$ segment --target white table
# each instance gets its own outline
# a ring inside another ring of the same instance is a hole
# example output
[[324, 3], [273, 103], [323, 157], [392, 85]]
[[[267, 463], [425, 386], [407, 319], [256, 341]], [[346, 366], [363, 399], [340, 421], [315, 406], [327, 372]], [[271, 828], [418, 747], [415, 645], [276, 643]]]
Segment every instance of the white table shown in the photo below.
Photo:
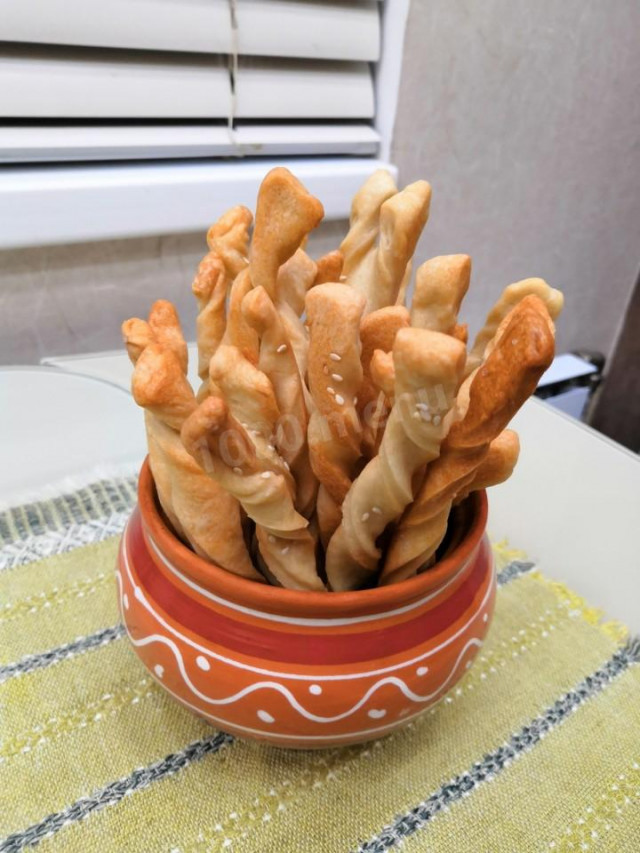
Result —
[[[491, 491], [489, 529], [494, 541], [506, 537], [512, 546], [523, 549], [549, 576], [564, 582], [592, 603], [604, 608], [609, 616], [623, 621], [637, 632], [640, 628], [640, 458], [596, 432], [538, 400], [532, 398], [515, 418], [512, 425], [520, 433], [522, 452], [516, 471], [509, 481]], [[131, 369], [125, 354], [109, 353], [83, 358], [49, 359], [48, 363], [64, 370], [92, 376], [128, 388]], [[118, 426], [117, 431], [121, 438], [120, 453], [143, 455], [137, 439]], [[113, 412], [114, 431], [121, 415]], [[136, 418], [141, 416], [131, 401], [131, 410]]]

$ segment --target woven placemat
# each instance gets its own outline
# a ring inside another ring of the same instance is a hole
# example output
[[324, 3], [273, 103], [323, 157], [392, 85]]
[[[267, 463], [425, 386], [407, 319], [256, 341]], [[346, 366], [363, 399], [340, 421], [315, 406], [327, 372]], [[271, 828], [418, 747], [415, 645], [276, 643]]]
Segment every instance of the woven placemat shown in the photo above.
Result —
[[128, 646], [118, 619], [113, 571], [118, 535], [136, 496], [133, 478], [99, 482], [74, 493], [0, 514], [0, 774], [0, 850], [15, 851], [37, 845], [43, 851], [171, 851], [185, 853], [222, 850], [327, 853], [335, 851], [437, 850], [448, 851], [638, 851], [640, 827], [640, 648], [619, 624], [603, 622], [600, 613], [499, 545], [500, 583], [493, 627], [474, 667], [441, 703], [397, 733], [370, 744], [310, 753], [279, 750], [240, 740], [215, 730], [176, 704], [153, 682]]

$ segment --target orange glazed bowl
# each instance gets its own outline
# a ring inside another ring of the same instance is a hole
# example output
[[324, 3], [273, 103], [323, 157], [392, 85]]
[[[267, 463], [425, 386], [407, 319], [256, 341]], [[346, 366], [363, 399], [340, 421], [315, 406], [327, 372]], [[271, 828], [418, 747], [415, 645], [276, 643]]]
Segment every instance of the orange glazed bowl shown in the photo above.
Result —
[[473, 494], [460, 508], [450, 550], [429, 571], [395, 585], [344, 593], [295, 591], [245, 580], [207, 562], [187, 548], [167, 525], [159, 509], [149, 465], [144, 462], [139, 481], [139, 501], [123, 533], [117, 567], [118, 595], [123, 622], [135, 651], [154, 678], [181, 703], [226, 732], [286, 747], [317, 748], [351, 744], [383, 736], [409, 721], [440, 700], [470, 666], [483, 641], [493, 614], [496, 584], [492, 555], [486, 533], [487, 501], [485, 492]]

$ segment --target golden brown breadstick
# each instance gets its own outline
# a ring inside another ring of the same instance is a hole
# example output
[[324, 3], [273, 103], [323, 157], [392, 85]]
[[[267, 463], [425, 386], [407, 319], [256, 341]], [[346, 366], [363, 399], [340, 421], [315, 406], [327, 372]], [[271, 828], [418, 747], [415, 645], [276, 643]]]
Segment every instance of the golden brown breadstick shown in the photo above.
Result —
[[236, 347], [248, 361], [256, 365], [258, 361], [259, 351], [258, 337], [254, 329], [249, 326], [242, 312], [242, 301], [252, 288], [252, 282], [248, 269], [243, 271], [234, 279], [229, 294], [226, 327], [222, 343]]
[[532, 278], [517, 282], [506, 287], [501, 296], [489, 313], [482, 328], [476, 337], [472, 348], [468, 356], [465, 372], [466, 377], [481, 364], [486, 355], [486, 348], [496, 336], [496, 332], [500, 324], [514, 307], [524, 298], [529, 295], [535, 295], [545, 304], [552, 321], [556, 320], [562, 309], [564, 302], [563, 294], [559, 290], [553, 289], [543, 280], [539, 278]]
[[397, 526], [387, 554], [381, 579], [382, 583], [391, 583], [413, 575], [434, 555], [446, 532], [448, 516], [455, 496], [469, 486], [486, 456], [491, 442], [506, 426], [511, 418], [534, 390], [540, 377], [552, 361], [554, 350], [553, 327], [545, 304], [536, 296], [530, 295], [521, 300], [512, 311], [501, 336], [480, 370], [475, 373], [470, 383], [468, 404], [463, 417], [452, 425], [439, 458], [428, 467], [425, 478], [417, 495]]
[[357, 408], [363, 431], [362, 445], [364, 453], [369, 457], [375, 455], [381, 436], [379, 427], [388, 414], [384, 399], [380, 400], [379, 390], [371, 379], [370, 365], [375, 349], [387, 353], [391, 352], [398, 331], [410, 325], [409, 312], [402, 306], [390, 306], [370, 313], [363, 318], [360, 326], [361, 354], [363, 377], [358, 396]]
[[299, 248], [304, 237], [319, 224], [324, 214], [323, 207], [286, 168], [278, 167], [271, 170], [264, 179], [259, 189], [254, 231], [250, 254], [250, 275], [253, 286], [263, 286], [271, 298], [277, 302], [276, 284], [279, 269]]
[[334, 250], [319, 258], [316, 262], [317, 271], [315, 279], [313, 283], [315, 285], [331, 282], [339, 282], [342, 274], [344, 259], [342, 252], [339, 250]]
[[225, 265], [228, 281], [235, 279], [248, 264], [249, 232], [253, 219], [251, 211], [243, 206], [239, 205], [230, 209], [211, 226], [207, 234], [207, 243], [211, 251], [218, 255]]
[[137, 318], [131, 318], [123, 322], [121, 329], [127, 352], [132, 363], [135, 365], [140, 355], [149, 344], [157, 342], [149, 324], [144, 320]]
[[277, 426], [281, 414], [271, 382], [263, 372], [249, 362], [236, 347], [221, 344], [210, 363], [210, 374], [212, 383], [223, 398], [232, 416], [247, 430], [262, 465], [276, 473], [282, 475], [292, 494], [295, 494], [295, 483], [285, 463], [276, 450], [275, 441]]
[[298, 249], [283, 265], [278, 272], [276, 287], [276, 304], [285, 330], [294, 352], [301, 376], [305, 377], [308, 351], [308, 333], [300, 317], [304, 310], [304, 303], [307, 291], [313, 286], [317, 275], [317, 265], [302, 249]]
[[[375, 388], [385, 396], [386, 400], [386, 408], [393, 404], [394, 399], [395, 373], [395, 367], [392, 353], [381, 350], [375, 350], [370, 360], [369, 370], [372, 383]], [[384, 420], [384, 411], [382, 415]]]
[[275, 446], [290, 468], [296, 482], [296, 509], [308, 518], [314, 508], [317, 489], [317, 481], [310, 465], [307, 438], [308, 418], [302, 383], [295, 356], [278, 311], [263, 287], [256, 287], [246, 296], [243, 303], [243, 311], [246, 319], [259, 336], [260, 340], [259, 368], [269, 379], [273, 388], [280, 415], [275, 432]]
[[378, 238], [380, 209], [383, 203], [397, 192], [397, 187], [390, 173], [382, 168], [372, 174], [358, 191], [352, 201], [350, 217], [350, 228], [340, 247], [344, 260], [342, 273], [348, 284], [354, 285], [361, 275], [363, 267], [368, 267], [368, 260], [375, 251], [376, 242]]
[[161, 504], [178, 535], [190, 544], [196, 553], [230, 572], [260, 582], [265, 580], [252, 564], [244, 539], [238, 501], [206, 475], [182, 445], [179, 433], [169, 427], [147, 410], [145, 414], [150, 466]]
[[389, 198], [381, 207], [379, 222], [380, 239], [376, 251], [369, 255], [358, 271], [358, 275], [347, 280], [366, 297], [366, 312], [395, 304], [406, 269], [428, 217], [431, 195], [431, 186], [425, 181], [417, 181]]
[[187, 345], [184, 339], [176, 309], [172, 303], [166, 300], [157, 300], [150, 310], [148, 322], [157, 343], [169, 350], [174, 354], [184, 374], [186, 375], [188, 366], [188, 352]]
[[[309, 364], [308, 368], [309, 384], [315, 407], [310, 417], [308, 433], [311, 464], [315, 474], [337, 504], [341, 505], [355, 473], [356, 465], [360, 457], [361, 429], [354, 402], [362, 380], [359, 329], [365, 299], [347, 284], [328, 283], [311, 288], [306, 299], [307, 318], [310, 330]], [[326, 529], [325, 522], [320, 521], [321, 531]]]
[[197, 300], [198, 310], [196, 321], [196, 334], [198, 350], [198, 373], [203, 382], [208, 382], [210, 361], [223, 338], [226, 326], [225, 306], [228, 282], [227, 274], [224, 262], [215, 252], [210, 252], [201, 261], [192, 285], [192, 291]]
[[332, 537], [327, 553], [326, 572], [333, 590], [357, 589], [376, 574], [381, 553], [375, 542], [388, 524], [396, 520], [413, 499], [413, 478], [419, 470], [439, 455], [441, 443], [448, 431], [451, 411], [464, 366], [466, 352], [463, 344], [446, 335], [421, 329], [401, 329], [397, 334], [393, 348], [395, 375], [395, 401], [387, 423], [378, 454], [369, 462], [353, 483], [343, 503], [341, 524]]
[[490, 443], [487, 454], [479, 466], [474, 477], [466, 487], [456, 494], [454, 505], [458, 504], [468, 496], [471, 492], [488, 488], [506, 481], [512, 474], [518, 459], [520, 447], [518, 435], [513, 430], [505, 429]]
[[411, 308], [411, 324], [417, 327], [452, 335], [456, 329], [457, 317], [461, 303], [469, 287], [471, 268], [471, 259], [466, 254], [434, 257], [428, 260], [419, 267], [416, 274], [416, 283]]
[[321, 590], [325, 588], [316, 572], [315, 539], [308, 529], [308, 521], [295, 510], [289, 489], [283, 476], [266, 467], [256, 453], [252, 442], [244, 428], [231, 414], [221, 398], [210, 396], [200, 404], [183, 426], [181, 435], [184, 446], [211, 478], [238, 500], [249, 517], [254, 520], [261, 553], [271, 573], [284, 585], [292, 588]]
[[410, 283], [413, 263], [410, 259], [406, 267], [400, 286], [396, 300], [396, 305], [405, 307], [407, 291]]
[[131, 390], [136, 403], [154, 414], [172, 429], [179, 431], [183, 422], [196, 407], [196, 401], [193, 391], [186, 378], [175, 355], [171, 350], [163, 348], [160, 344], [152, 343], [147, 346], [137, 359], [133, 373]]

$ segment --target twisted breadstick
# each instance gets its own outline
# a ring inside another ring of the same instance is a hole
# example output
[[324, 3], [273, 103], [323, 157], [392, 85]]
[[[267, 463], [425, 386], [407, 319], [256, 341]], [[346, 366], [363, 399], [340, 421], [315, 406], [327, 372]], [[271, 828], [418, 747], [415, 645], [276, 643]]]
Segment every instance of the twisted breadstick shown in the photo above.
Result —
[[234, 279], [229, 294], [226, 327], [222, 342], [223, 344], [236, 347], [249, 362], [256, 365], [259, 357], [259, 344], [258, 337], [255, 331], [247, 322], [242, 312], [242, 303], [245, 297], [252, 289], [252, 282], [249, 270], [245, 269]]
[[233, 573], [259, 581], [264, 580], [253, 566], [244, 541], [239, 505], [233, 497], [209, 479], [183, 448], [178, 431], [186, 416], [195, 410], [195, 400], [175, 355], [157, 344], [151, 344], [136, 358], [132, 388], [136, 402], [145, 408], [145, 420], [150, 464], [160, 504], [178, 536], [191, 545], [196, 553]]
[[140, 355], [149, 344], [157, 342], [148, 322], [138, 318], [131, 318], [123, 322], [121, 329], [128, 355], [133, 365], [135, 365]]
[[258, 195], [255, 224], [250, 256], [250, 275], [253, 286], [263, 286], [271, 298], [277, 302], [276, 284], [279, 269], [294, 253], [300, 246], [303, 238], [318, 225], [324, 214], [323, 207], [288, 170], [282, 167], [277, 167], [269, 172], [261, 184]]
[[320, 590], [324, 587], [316, 572], [315, 540], [309, 531], [307, 520], [295, 510], [289, 489], [283, 476], [266, 467], [256, 454], [252, 441], [243, 427], [231, 414], [221, 398], [211, 396], [204, 400], [183, 425], [181, 437], [185, 447], [212, 479], [239, 501], [249, 517], [254, 520], [261, 553], [271, 573], [284, 585], [292, 588]]
[[275, 434], [275, 446], [290, 468], [296, 482], [296, 508], [307, 518], [313, 511], [317, 489], [317, 482], [310, 465], [307, 440], [307, 426], [308, 418], [302, 383], [295, 356], [279, 313], [263, 287], [256, 287], [244, 298], [243, 311], [248, 323], [255, 329], [260, 339], [259, 368], [269, 379], [273, 388], [280, 415]]
[[209, 365], [212, 384], [223, 398], [233, 418], [239, 421], [250, 436], [253, 445], [262, 465], [283, 477], [292, 494], [295, 494], [295, 484], [284, 461], [279, 455], [274, 444], [278, 422], [281, 414], [271, 382], [263, 372], [249, 362], [236, 347], [221, 344]]
[[383, 203], [397, 192], [397, 187], [390, 173], [383, 169], [379, 169], [370, 176], [351, 201], [350, 228], [339, 249], [344, 256], [343, 273], [348, 284], [355, 286], [363, 276], [367, 277], [363, 270], [367, 265], [367, 260], [375, 251], [375, 245], [378, 238], [380, 209]]
[[411, 308], [411, 322], [413, 326], [453, 335], [456, 328], [457, 318], [461, 303], [469, 287], [471, 268], [471, 259], [466, 255], [451, 255], [436, 257], [426, 261], [417, 270], [415, 288]]
[[380, 393], [371, 377], [370, 365], [374, 352], [380, 350], [386, 353], [391, 352], [398, 330], [410, 326], [409, 313], [403, 306], [390, 306], [370, 313], [363, 318], [360, 326], [361, 352], [361, 360], [363, 371], [363, 377], [358, 396], [357, 408], [363, 429], [362, 447], [369, 458], [376, 453], [381, 435], [380, 426], [388, 411], [384, 398], [380, 399]]
[[207, 242], [209, 249], [223, 261], [226, 271], [228, 281], [235, 279], [248, 264], [249, 232], [253, 219], [251, 211], [243, 206], [239, 205], [230, 209], [211, 226], [207, 234]]
[[133, 396], [137, 404], [156, 415], [172, 429], [179, 431], [184, 421], [196, 407], [196, 400], [192, 389], [174, 353], [156, 343], [151, 343], [142, 351], [135, 364], [131, 388]]
[[192, 285], [192, 291], [197, 300], [198, 310], [196, 321], [196, 332], [198, 351], [198, 372], [202, 382], [208, 382], [210, 361], [223, 338], [226, 327], [225, 305], [228, 283], [228, 278], [225, 264], [215, 252], [210, 252], [201, 261]]
[[529, 295], [535, 295], [546, 305], [548, 313], [552, 320], [556, 320], [562, 309], [564, 302], [563, 294], [559, 290], [553, 289], [543, 280], [538, 278], [532, 278], [517, 282], [506, 287], [501, 296], [489, 313], [483, 327], [477, 335], [472, 348], [468, 356], [465, 374], [467, 376], [480, 365], [487, 354], [486, 350], [491, 341], [495, 338], [496, 332], [500, 324], [514, 307], [524, 298]]
[[342, 252], [339, 250], [334, 250], [319, 258], [316, 262], [317, 271], [313, 286], [324, 283], [339, 282], [342, 274], [344, 259]]
[[174, 305], [166, 300], [158, 300], [152, 305], [149, 315], [148, 322], [154, 337], [159, 345], [171, 351], [175, 356], [184, 374], [186, 375], [188, 366], [188, 349], [181, 328], [179, 319]]
[[518, 459], [520, 447], [519, 440], [517, 433], [509, 429], [504, 429], [490, 444], [486, 456], [480, 464], [471, 482], [455, 495], [454, 506], [465, 499], [471, 492], [488, 488], [506, 481], [512, 474]]
[[315, 406], [310, 418], [308, 433], [311, 464], [315, 474], [337, 504], [341, 504], [351, 483], [360, 454], [361, 430], [354, 402], [362, 380], [362, 367], [360, 357], [359, 327], [365, 299], [348, 285], [328, 283], [313, 288], [307, 295], [306, 304], [307, 318], [310, 330], [309, 364], [308, 371], [310, 389]]
[[360, 267], [358, 276], [353, 280], [348, 278], [349, 282], [366, 297], [366, 312], [395, 304], [408, 264], [412, 257], [419, 237], [427, 221], [431, 196], [431, 186], [425, 181], [417, 181], [386, 200], [380, 209], [379, 227], [380, 237], [378, 246], [374, 253], [370, 253], [365, 263]]
[[470, 383], [468, 402], [464, 416], [453, 425], [442, 448], [441, 457], [430, 465], [418, 494], [399, 522], [388, 550], [381, 579], [381, 583], [390, 583], [411, 576], [434, 555], [446, 532], [448, 515], [456, 495], [468, 488], [488, 452], [490, 443], [506, 426], [510, 419], [534, 390], [540, 377], [552, 361], [554, 350], [554, 332], [546, 306], [537, 296], [526, 296], [512, 309], [502, 335], [480, 370], [476, 372]]
[[417, 471], [438, 456], [441, 443], [448, 431], [450, 420], [447, 416], [452, 407], [465, 362], [465, 348], [460, 342], [439, 333], [416, 329], [401, 329], [397, 334], [393, 348], [395, 372], [395, 401], [377, 454], [367, 465], [353, 483], [344, 501], [341, 524], [332, 537], [327, 553], [326, 572], [333, 590], [356, 589], [377, 572], [381, 552], [375, 542], [388, 524], [398, 518], [413, 498], [413, 479]]
[[276, 287], [276, 302], [285, 331], [293, 350], [300, 373], [303, 378], [306, 374], [306, 370], [308, 350], [308, 333], [301, 319], [301, 315], [304, 310], [304, 303], [307, 291], [312, 287], [317, 275], [317, 265], [302, 249], [298, 249], [283, 265], [278, 272]]

